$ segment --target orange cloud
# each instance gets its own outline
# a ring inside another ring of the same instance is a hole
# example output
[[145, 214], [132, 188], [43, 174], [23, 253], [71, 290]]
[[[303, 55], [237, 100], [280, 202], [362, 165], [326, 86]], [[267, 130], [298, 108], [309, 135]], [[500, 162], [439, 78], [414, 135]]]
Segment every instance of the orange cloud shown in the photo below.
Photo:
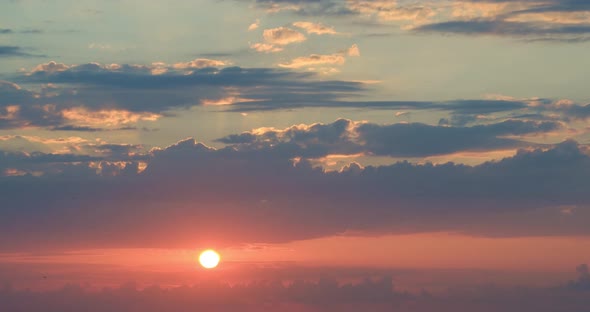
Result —
[[295, 25], [293, 26], [306, 30], [307, 33], [312, 34], [322, 35], [327, 34], [337, 34], [337, 32], [332, 27], [326, 26], [320, 23], [307, 22], [303, 21], [299, 21], [292, 24]]
[[197, 69], [211, 67], [220, 67], [229, 65], [230, 63], [226, 61], [217, 60], [200, 58], [187, 62], [183, 62], [175, 63], [172, 67], [175, 69]]
[[53, 73], [67, 70], [71, 67], [67, 65], [62, 63], [58, 63], [54, 61], [50, 61], [49, 63], [41, 64], [37, 65], [31, 72], [31, 73], [40, 72], [44, 72]]
[[78, 108], [67, 109], [61, 112], [63, 118], [73, 122], [77, 125], [90, 126], [115, 126], [124, 124], [135, 123], [139, 121], [155, 121], [161, 117], [159, 114], [143, 112], [134, 112], [123, 110], [114, 109], [108, 110], [90, 111], [84, 108]]
[[307, 39], [304, 34], [295, 30], [285, 27], [277, 27], [279, 28], [266, 29], [263, 33], [264, 43], [258, 43], [250, 44], [250, 48], [263, 53], [269, 53], [282, 51], [284, 46], [295, 43], [299, 43], [304, 41]]
[[375, 16], [382, 21], [405, 21], [410, 22], [415, 25], [423, 24], [428, 22], [435, 16], [437, 15], [437, 10], [434, 6], [414, 4], [410, 5], [403, 5], [394, 0], [379, 0], [375, 1], [361, 0], [351, 0], [347, 2], [347, 6], [350, 10], [366, 16]]
[[317, 54], [313, 54], [309, 56], [296, 58], [287, 63], [283, 63], [279, 64], [280, 67], [287, 68], [295, 69], [307, 67], [309, 69], [314, 69], [313, 66], [324, 66], [343, 65], [346, 61], [346, 56], [360, 56], [360, 52], [357, 45], [355, 44], [349, 48], [341, 52], [325, 55]]
[[258, 18], [254, 23], [250, 24], [248, 28], [248, 31], [251, 31], [259, 28], [260, 24], [260, 20]]
[[250, 48], [256, 50], [257, 52], [270, 53], [278, 52], [283, 51], [283, 48], [281, 47], [275, 46], [271, 44], [263, 43], [253, 43], [255, 44], [250, 44]]
[[285, 45], [302, 42], [306, 40], [306, 37], [301, 33], [295, 30], [289, 28], [283, 27], [277, 27], [279, 28], [268, 29], [264, 30], [263, 35], [264, 40], [270, 44], [279, 45]]

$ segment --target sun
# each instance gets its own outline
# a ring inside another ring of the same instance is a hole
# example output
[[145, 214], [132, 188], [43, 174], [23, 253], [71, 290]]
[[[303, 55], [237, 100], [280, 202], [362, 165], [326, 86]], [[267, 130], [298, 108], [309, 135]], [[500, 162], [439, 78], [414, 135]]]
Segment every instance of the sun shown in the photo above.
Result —
[[218, 265], [220, 261], [220, 255], [215, 251], [211, 249], [207, 249], [209, 250], [205, 250], [200, 254], [199, 258], [199, 262], [204, 268], [208, 269], [212, 269], [218, 266]]

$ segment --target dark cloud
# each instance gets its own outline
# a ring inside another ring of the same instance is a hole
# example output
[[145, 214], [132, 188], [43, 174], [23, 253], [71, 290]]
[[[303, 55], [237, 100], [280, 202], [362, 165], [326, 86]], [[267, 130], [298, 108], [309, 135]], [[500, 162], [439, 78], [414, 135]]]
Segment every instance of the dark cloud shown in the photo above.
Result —
[[536, 37], [536, 40], [565, 41], [573, 42], [590, 40], [590, 37], [563, 38], [555, 36], [568, 35], [590, 35], [590, 24], [586, 25], [555, 25], [549, 28], [545, 27], [538, 23], [518, 22], [512, 22], [501, 20], [469, 20], [465, 21], [450, 21], [425, 25], [417, 27], [414, 31], [421, 32], [431, 32], [450, 33], [468, 35], [486, 35], [509, 36], [521, 37], [530, 36]]
[[[98, 175], [109, 175], [125, 173], [125, 169], [137, 171], [137, 161], [148, 159], [141, 145], [123, 144], [97, 144], [84, 141], [78, 142], [69, 142], [57, 139], [47, 143], [31, 142], [24, 137], [16, 136], [15, 140], [23, 141], [36, 148], [45, 144], [58, 144], [67, 152], [57, 153], [10, 151], [0, 151], [0, 176], [30, 176], [43, 174], [47, 175], [81, 173], [83, 177], [90, 177]], [[102, 171], [109, 166], [115, 166], [106, 171]]]
[[26, 34], [40, 34], [44, 33], [44, 31], [40, 29], [26, 29], [19, 31], [19, 33]]
[[[502, 100], [466, 100], [444, 101], [439, 102], [433, 101], [310, 101], [306, 102], [302, 101], [281, 100], [277, 98], [277, 100], [272, 102], [268, 101], [257, 101], [238, 103], [232, 106], [232, 111], [245, 111], [268, 110], [290, 108], [317, 107], [338, 107], [382, 109], [403, 110], [429, 110], [450, 111], [462, 114], [482, 114], [515, 110], [526, 108], [528, 101], [520, 101], [516, 100], [512, 101]], [[549, 100], [542, 100], [541, 101], [546, 102]]]
[[[373, 92], [366, 83], [351, 81], [321, 79], [314, 73], [265, 68], [213, 67], [208, 65], [220, 65], [223, 61], [199, 59], [188, 63], [144, 65], [104, 65], [91, 63], [74, 66], [52, 62], [40, 65], [32, 71], [15, 76], [13, 80], [28, 85], [41, 83], [41, 91], [31, 91], [9, 82], [0, 82], [0, 89], [4, 92], [0, 98], [0, 116], [11, 116], [0, 119], [0, 128], [43, 127], [52, 129], [88, 131], [133, 128], [138, 121], [145, 120], [152, 121], [164, 116], [170, 116], [179, 110], [199, 105], [230, 104], [218, 107], [222, 111], [239, 112], [296, 109], [311, 107], [384, 109], [395, 110], [428, 110], [450, 114], [450, 118], [444, 115], [441, 125], [463, 126], [478, 123], [480, 117], [492, 114], [504, 114], [503, 118], [531, 114], [546, 115], [548, 122], [555, 119], [549, 115], [560, 115], [563, 120], [584, 119], [589, 115], [587, 107], [574, 103], [563, 105], [551, 99], [491, 100], [480, 99], [443, 101], [365, 101], [361, 98]], [[102, 118], [113, 122], [108, 128], [96, 125]], [[13, 112], [6, 110], [12, 105]]]
[[568, 284], [569, 288], [581, 291], [590, 291], [590, 272], [587, 264], [580, 264], [576, 269], [579, 275], [579, 276], [576, 280], [572, 281]]
[[278, 279], [240, 283], [232, 285], [222, 281], [209, 281], [173, 287], [164, 287], [157, 285], [141, 287], [136, 282], [129, 282], [117, 287], [91, 291], [77, 284], [69, 284], [57, 290], [35, 291], [14, 289], [9, 283], [0, 288], [0, 300], [8, 311], [42, 311], [46, 312], [69, 311], [142, 311], [146, 312], [167, 311], [189, 311], [202, 310], [223, 312], [228, 311], [286, 311], [301, 312], [324, 311], [407, 311], [424, 312], [439, 311], [444, 312], [461, 311], [484, 312], [496, 311], [517, 312], [548, 312], [552, 311], [577, 312], [586, 311], [588, 291], [582, 291], [561, 287], [523, 287], [475, 286], [468, 289], [450, 289], [441, 294], [421, 293], [409, 293], [396, 288], [392, 277], [382, 275], [377, 277], [366, 277], [358, 282], [342, 282], [337, 279], [324, 278], [314, 281], [304, 280], [300, 278], [289, 282]]
[[188, 73], [184, 71], [170, 71], [159, 74], [153, 74], [150, 67], [138, 65], [125, 65], [115, 68], [106, 68], [93, 63], [76, 66], [57, 71], [47, 70], [38, 70], [28, 75], [19, 77], [17, 81], [30, 82], [79, 84], [79, 85], [117, 87], [123, 89], [179, 89], [189, 86], [201, 86], [212, 87], [219, 86], [250, 87], [260, 85], [271, 85], [275, 87], [285, 87], [293, 89], [314, 90], [326, 89], [326, 92], [333, 91], [359, 91], [360, 83], [341, 81], [315, 81], [311, 83], [307, 80], [312, 77], [313, 73], [303, 73], [265, 68], [250, 68], [232, 67], [220, 68], [208, 67], [191, 69]]
[[[301, 15], [356, 16], [364, 24], [390, 25], [392, 21], [387, 16], [392, 16], [393, 22], [410, 21], [422, 19], [412, 31], [419, 33], [436, 33], [470, 35], [489, 35], [513, 37], [519, 38], [529, 41], [585, 42], [590, 40], [590, 22], [581, 15], [590, 13], [590, 7], [586, 0], [550, 0], [546, 1], [536, 0], [464, 0], [453, 2], [457, 7], [466, 6], [470, 14], [463, 16], [449, 12], [449, 2], [424, 2], [404, 3], [392, 1], [386, 1], [374, 4], [370, 1], [354, 1], [348, 2], [327, 0], [307, 1], [287, 0], [283, 1], [269, 0], [258, 0], [257, 4], [274, 12], [283, 11]], [[469, 5], [483, 5], [486, 4], [502, 4], [503, 8], [478, 7], [471, 9]]]
[[55, 131], [67, 131], [88, 132], [92, 132], [113, 131], [124, 131], [137, 130], [137, 128], [135, 127], [124, 127], [113, 129], [100, 128], [84, 126], [65, 125], [63, 126], [57, 126], [50, 129], [50, 130]]
[[516, 136], [554, 131], [560, 128], [559, 123], [547, 122], [527, 122], [511, 120], [495, 124], [466, 127], [440, 127], [421, 124], [396, 124], [389, 126], [383, 126], [371, 124], [359, 125], [358, 132], [366, 147], [372, 154], [407, 157], [418, 157], [447, 154], [462, 151], [485, 151], [526, 146], [531, 144], [514, 139], [501, 138], [512, 135]]
[[328, 0], [256, 0], [255, 2], [259, 7], [267, 9], [271, 12], [279, 12], [283, 10], [300, 15], [307, 16], [343, 16], [355, 14], [355, 12], [351, 11], [342, 1]]
[[[354, 163], [339, 172], [327, 172], [313, 167], [304, 159], [295, 163], [282, 153], [268, 153], [266, 149], [241, 151], [233, 148], [213, 149], [188, 139], [163, 150], [152, 150], [148, 167], [138, 175], [138, 163], [130, 160], [124, 167], [105, 164], [102, 175], [97, 175], [98, 168], [77, 163], [41, 177], [6, 177], [0, 179], [1, 212], [6, 217], [0, 220], [0, 245], [6, 250], [38, 248], [117, 247], [192, 247], [204, 244], [227, 245], [262, 242], [270, 243], [327, 236], [348, 231], [371, 234], [380, 233], [409, 233], [433, 231], [462, 232], [477, 235], [505, 236], [556, 235], [589, 235], [587, 224], [590, 214], [585, 208], [589, 203], [590, 160], [586, 148], [573, 142], [566, 142], [547, 150], [522, 151], [513, 157], [476, 166], [448, 164], [443, 165], [399, 163], [387, 166], [362, 168]], [[41, 155], [28, 162], [55, 158], [59, 161], [71, 156]], [[561, 212], [564, 206], [575, 206], [574, 216]]]
[[[359, 93], [365, 89], [363, 84], [357, 82], [315, 79], [315, 74], [265, 68], [243, 68], [237, 67], [215, 68], [211, 67], [195, 68], [162, 67], [163, 72], [153, 73], [160, 68], [138, 65], [123, 65], [115, 67], [107, 67], [93, 63], [70, 67], [66, 65], [52, 62], [43, 65], [32, 73], [15, 77], [15, 81], [26, 83], [50, 83], [64, 86], [65, 90], [55, 90], [58, 94], [52, 96], [50, 101], [64, 107], [81, 106], [95, 111], [104, 107], [106, 102], [119, 108], [135, 112], [146, 112], [161, 113], [169, 110], [201, 105], [203, 101], [221, 99], [228, 96], [228, 88], [238, 89], [240, 98], [268, 103], [276, 102], [280, 106], [282, 102], [295, 103], [304, 103], [313, 100], [322, 101], [332, 101], [351, 94]], [[47, 98], [36, 102], [49, 102]], [[75, 88], [75, 93], [70, 88]]]
[[15, 46], [8, 46], [0, 45], [0, 58], [3, 57], [45, 57], [45, 55], [36, 54], [29, 52], [28, 51], [28, 50], [21, 47]]
[[484, 16], [464, 19], [450, 19], [415, 27], [414, 32], [432, 32], [469, 35], [489, 35], [513, 37], [536, 41], [584, 42], [590, 40], [590, 23], [587, 19], [577, 20], [581, 16], [569, 16], [564, 14], [590, 14], [590, 7], [587, 1], [573, 0], [569, 1], [553, 0], [546, 1], [530, 0], [463, 0], [464, 4], [506, 4], [506, 8], [490, 16]]
[[0, 34], [13, 34], [17, 33], [24, 34], [38, 34], [43, 33], [43, 31], [39, 29], [25, 29], [17, 31], [7, 28], [0, 28]]
[[555, 131], [561, 129], [561, 124], [554, 122], [541, 122], [510, 120], [494, 124], [462, 127], [433, 126], [419, 123], [405, 124], [380, 125], [368, 123], [358, 123], [342, 119], [330, 124], [317, 124], [309, 126], [296, 126], [283, 130], [274, 130], [247, 132], [237, 135], [231, 135], [217, 140], [223, 143], [236, 145], [238, 149], [249, 150], [262, 148], [294, 157], [316, 158], [334, 154], [349, 155], [361, 153], [372, 155], [402, 157], [423, 157], [447, 154], [463, 151], [487, 151], [528, 146], [533, 145], [516, 139], [502, 138], [508, 136], [517, 136]]

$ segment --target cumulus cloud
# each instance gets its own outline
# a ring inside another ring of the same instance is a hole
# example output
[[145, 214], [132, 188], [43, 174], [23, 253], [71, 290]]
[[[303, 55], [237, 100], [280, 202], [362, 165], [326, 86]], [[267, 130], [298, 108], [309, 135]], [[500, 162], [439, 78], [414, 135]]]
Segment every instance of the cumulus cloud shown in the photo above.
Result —
[[231, 63], [227, 62], [227, 61], [207, 59], [200, 58], [189, 62], [185, 62], [175, 63], [173, 66], [174, 69], [198, 69], [210, 67], [214, 67], [216, 68], [230, 65]]
[[115, 164], [119, 167], [108, 175], [123, 174], [126, 166], [129, 171], [140, 161], [147, 158], [141, 145], [108, 143], [101, 140], [92, 141], [79, 137], [59, 137], [54, 139], [34, 136], [16, 135], [8, 136], [0, 136], [0, 161], [0, 176], [11, 176], [13, 172], [17, 172], [21, 175], [37, 176], [50, 175], [71, 172], [75, 170], [84, 172], [92, 176], [105, 174], [100, 169], [108, 164]]
[[38, 72], [51, 73], [49, 74], [68, 70], [71, 67], [67, 65], [62, 63], [58, 63], [54, 61], [51, 61], [47, 63], [40, 64], [33, 68], [30, 73], [32, 74]]
[[[42, 244], [45, 248], [156, 247], [191, 247], [210, 243], [213, 238], [216, 245], [223, 246], [245, 243], [271, 243], [328, 236], [349, 231], [371, 234], [441, 231], [461, 232], [476, 235], [587, 235], [590, 213], [585, 209], [590, 203], [587, 190], [590, 173], [590, 157], [586, 147], [570, 141], [548, 148], [521, 151], [512, 157], [475, 166], [448, 164], [441, 165], [400, 163], [376, 167], [350, 166], [342, 170], [328, 172], [312, 166], [307, 157], [313, 156], [310, 151], [356, 148], [340, 143], [342, 129], [351, 126], [346, 122], [340, 122], [332, 128], [315, 127], [313, 131], [292, 131], [297, 144], [282, 145], [270, 150], [263, 142], [259, 148], [230, 147], [215, 149], [191, 140], [185, 140], [164, 149], [156, 149], [144, 156], [127, 153], [122, 164], [106, 156], [3, 154], [2, 167], [24, 173], [46, 169], [42, 179], [31, 173], [24, 176], [0, 178], [1, 212], [12, 217], [0, 219], [0, 245], [4, 251], [37, 248]], [[563, 206], [576, 206], [574, 218], [563, 219]], [[384, 153], [390, 153], [385, 147], [365, 138], [367, 146]], [[252, 136], [238, 138], [244, 142], [257, 142]], [[406, 149], [422, 151], [406, 142]], [[140, 161], [147, 162], [147, 168], [140, 170]], [[22, 196], [26, 190], [36, 196]], [[379, 129], [389, 136], [390, 129]], [[420, 141], [414, 141], [414, 146], [423, 145]], [[363, 136], [374, 129], [365, 129]]]
[[260, 129], [236, 135], [231, 135], [218, 140], [227, 144], [235, 144], [237, 148], [246, 149], [258, 149], [263, 148], [277, 150], [285, 152], [290, 151], [292, 157], [302, 156], [308, 158], [314, 158], [326, 156], [331, 154], [346, 155], [352, 155], [360, 153], [383, 156], [412, 157], [423, 157], [453, 153], [461, 151], [478, 151], [504, 149], [531, 146], [532, 144], [512, 138], [505, 137], [549, 132], [561, 129], [561, 124], [554, 122], [543, 122], [510, 120], [495, 124], [481, 125], [470, 127], [442, 127], [416, 123], [410, 124], [403, 124], [381, 125], [340, 119], [331, 124], [298, 125], [283, 130], [271, 129]]

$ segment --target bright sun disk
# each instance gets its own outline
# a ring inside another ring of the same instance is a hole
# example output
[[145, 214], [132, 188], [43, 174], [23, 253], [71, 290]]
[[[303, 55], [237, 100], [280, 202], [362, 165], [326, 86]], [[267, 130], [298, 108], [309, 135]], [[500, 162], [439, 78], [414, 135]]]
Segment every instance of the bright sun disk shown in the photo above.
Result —
[[207, 269], [211, 269], [217, 267], [220, 261], [220, 257], [218, 253], [215, 251], [210, 249], [202, 252], [201, 253], [199, 257], [199, 262], [203, 267]]

